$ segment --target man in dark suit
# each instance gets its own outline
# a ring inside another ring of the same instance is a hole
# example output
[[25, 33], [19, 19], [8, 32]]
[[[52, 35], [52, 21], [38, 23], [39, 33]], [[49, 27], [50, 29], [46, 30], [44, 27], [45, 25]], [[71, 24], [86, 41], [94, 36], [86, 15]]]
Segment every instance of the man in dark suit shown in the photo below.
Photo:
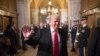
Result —
[[14, 56], [15, 55], [17, 51], [17, 46], [16, 48], [17, 44], [17, 33], [15, 29], [15, 25], [14, 22], [10, 22], [7, 26], [5, 31], [4, 32], [5, 39], [7, 40], [7, 45], [6, 43], [8, 50], [9, 51], [7, 51], [10, 56]]
[[[51, 15], [50, 18], [50, 25], [46, 28], [38, 30], [38, 31], [36, 36], [33, 36], [33, 38], [35, 45], [33, 46], [39, 45], [38, 50], [37, 56], [68, 56], [67, 49], [67, 41], [66, 43], [67, 37], [67, 32], [61, 29], [59, 29], [60, 17], [57, 15]], [[65, 35], [66, 33], [66, 37]]]
[[97, 23], [97, 24], [96, 28], [93, 30], [92, 34], [92, 38], [90, 42], [89, 49], [89, 56], [100, 56], [100, 19], [99, 17], [96, 23]]
[[79, 28], [77, 33], [78, 39], [79, 40], [74, 42], [78, 42], [79, 48], [79, 52], [80, 56], [85, 56], [85, 48], [87, 45], [87, 38], [88, 38], [90, 33], [90, 29], [87, 25], [87, 17], [83, 17], [80, 22], [81, 24], [80, 28]]
[[71, 37], [72, 47], [71, 52], [75, 52], [75, 49], [74, 44], [77, 31], [77, 22], [79, 22], [75, 20], [73, 21], [75, 25], [72, 26], [71, 30], [70, 34], [71, 32]]

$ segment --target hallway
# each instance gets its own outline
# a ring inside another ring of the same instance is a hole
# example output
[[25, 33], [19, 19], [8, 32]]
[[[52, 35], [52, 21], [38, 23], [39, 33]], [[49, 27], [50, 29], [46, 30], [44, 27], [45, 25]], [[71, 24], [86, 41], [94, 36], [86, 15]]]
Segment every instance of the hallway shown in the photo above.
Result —
[[29, 48], [25, 51], [23, 51], [23, 52], [18, 54], [17, 56], [36, 56], [37, 50], [38, 49], [34, 49], [31, 47], [27, 47]]
[[[27, 35], [29, 35], [31, 33], [35, 35], [35, 31], [37, 31], [40, 25], [41, 25], [40, 23], [44, 24], [43, 25], [42, 27], [48, 27], [49, 24], [51, 24], [50, 19], [52, 18], [51, 15], [58, 15], [60, 16], [56, 18], [60, 18], [59, 21], [60, 21], [58, 25], [57, 26], [59, 25], [59, 28], [63, 28], [63, 26], [67, 26], [67, 27], [64, 31], [67, 29], [68, 33], [71, 34], [71, 30], [75, 24], [77, 29], [75, 36], [78, 32], [79, 31], [79, 34], [77, 35], [81, 35], [80, 33], [86, 33], [84, 32], [89, 30], [87, 30], [80, 27], [81, 26], [87, 25], [90, 29], [87, 35], [90, 35], [87, 40], [86, 35], [84, 35], [82, 34], [84, 39], [82, 39], [83, 41], [86, 45], [89, 44], [85, 51], [87, 52], [83, 54], [87, 55], [85, 56], [90, 56], [87, 54], [98, 54], [97, 56], [100, 56], [100, 51], [97, 51], [97, 52], [93, 50], [93, 51], [91, 51], [93, 49], [89, 48], [93, 46], [91, 46], [93, 43], [91, 43], [94, 42], [94, 45], [95, 46], [99, 46], [97, 49], [94, 47], [96, 50], [100, 50], [100, 49], [99, 49], [100, 45], [99, 39], [94, 39], [92, 40], [92, 38], [100, 38], [99, 33], [100, 31], [97, 31], [98, 35], [94, 36], [95, 34], [95, 29], [98, 27], [100, 27], [100, 0], [0, 0], [0, 56], [8, 56], [10, 55], [6, 53], [13, 52], [14, 52], [13, 54], [16, 54], [16, 56], [36, 56], [38, 48], [35, 49], [29, 46], [28, 46], [26, 51], [22, 50], [24, 45], [25, 40], [28, 40]], [[78, 47], [75, 52], [71, 52], [71, 41], [69, 36], [68, 34], [69, 39], [68, 40], [67, 47], [68, 45], [68, 56], [79, 56], [79, 54]], [[81, 25], [81, 21], [83, 17], [87, 18], [87, 22], [86, 20], [85, 24]], [[25, 34], [22, 34], [28, 30], [26, 29], [23, 30], [24, 25], [29, 26], [24, 28], [29, 28], [29, 33]], [[64, 40], [64, 47], [65, 45], [66, 47], [66, 42]], [[48, 31], [47, 34], [46, 33], [44, 34], [45, 35], [48, 37]], [[46, 41], [49, 39], [47, 37], [47, 39], [43, 37], [44, 39], [43, 41], [46, 39], [47, 40]], [[29, 41], [29, 43], [33, 44], [34, 40], [33, 42]], [[61, 38], [62, 41], [61, 44], [63, 41], [62, 39], [67, 40], [63, 38]], [[62, 46], [63, 50], [67, 50], [64, 48]], [[45, 49], [45, 45], [42, 46], [44, 46], [43, 48]], [[97, 41], [98, 40], [98, 44], [97, 44], [96, 40]], [[77, 21], [77, 23], [75, 22], [73, 21]], [[61, 37], [63, 36], [59, 36], [57, 37]], [[78, 44], [81, 43], [80, 41]], [[17, 51], [19, 52], [16, 53], [16, 51]], [[51, 37], [53, 37], [52, 34]], [[45, 42], [43, 43], [48, 43], [46, 42]], [[11, 47], [15, 46], [14, 47], [14, 48]], [[12, 49], [11, 50], [11, 51], [8, 50]], [[57, 22], [56, 20], [55, 23]], [[63, 33], [62, 35], [64, 36]], [[51, 44], [50, 46], [52, 47]], [[10, 46], [11, 48], [8, 47]], [[90, 49], [90, 51], [92, 52], [89, 52]], [[97, 55], [92, 55], [95, 56]], [[36, 27], [37, 29], [35, 29]], [[48, 44], [47, 46], [49, 46]], [[47, 49], [49, 49], [48, 47]], [[52, 50], [51, 48], [50, 50]], [[45, 56], [44, 54], [43, 56]], [[51, 29], [50, 30], [51, 32]], [[88, 42], [90, 43], [87, 43]], [[12, 50], [13, 48], [13, 51]]]
[[[20, 52], [16, 55], [19, 56], [36, 56], [38, 48], [35, 49], [29, 46], [28, 47], [26, 51], [18, 51]], [[78, 49], [76, 49], [76, 52], [72, 52], [70, 51], [71, 49], [71, 39], [69, 38], [67, 43], [68, 49], [68, 56], [79, 56], [78, 51]]]
[[[35, 49], [34, 49], [31, 47], [30, 47], [25, 51], [21, 52], [16, 56], [36, 56], [37, 52], [37, 48]], [[72, 56], [78, 56], [78, 51], [74, 52], [70, 52], [70, 48], [67, 49], [69, 49], [68, 52], [69, 54], [67, 55]]]

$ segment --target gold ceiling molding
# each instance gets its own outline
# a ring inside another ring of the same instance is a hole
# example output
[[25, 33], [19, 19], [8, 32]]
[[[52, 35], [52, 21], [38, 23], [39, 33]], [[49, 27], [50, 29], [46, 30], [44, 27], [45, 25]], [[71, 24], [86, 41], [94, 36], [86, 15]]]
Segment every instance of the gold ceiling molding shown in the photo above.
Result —
[[[39, 8], [45, 7], [49, 5], [48, 4], [49, 0], [45, 0], [46, 1], [43, 0], [40, 5]], [[52, 6], [54, 6], [60, 8], [60, 7], [56, 1], [57, 0], [50, 0], [52, 2]]]
[[31, 4], [30, 5], [31, 8], [38, 9], [42, 1], [43, 0], [32, 0]]
[[41, 1], [39, 0], [34, 0], [34, 4], [36, 9], [38, 9], [40, 4], [42, 0]]
[[[41, 7], [46, 7], [48, 5], [48, 1], [50, 0], [44, 0], [46, 1], [42, 0], [33, 0], [31, 4], [31, 7], [35, 9], [39, 9]], [[51, 0], [53, 5], [59, 7], [61, 9], [69, 7], [68, 6], [67, 0]]]
[[68, 4], [66, 0], [56, 0], [56, 3], [57, 1], [61, 9], [69, 7], [67, 6]]
[[39, 7], [39, 8], [44, 7], [46, 7], [48, 4], [48, 0], [43, 1], [45, 0], [41, 1], [41, 3]]
[[30, 4], [30, 9], [35, 8], [34, 4], [34, 0], [32, 0], [32, 2]]

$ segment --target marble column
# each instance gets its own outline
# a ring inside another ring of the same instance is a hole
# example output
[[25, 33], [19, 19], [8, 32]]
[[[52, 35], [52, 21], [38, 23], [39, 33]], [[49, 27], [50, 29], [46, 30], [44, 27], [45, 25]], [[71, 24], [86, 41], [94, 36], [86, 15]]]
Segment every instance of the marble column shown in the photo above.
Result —
[[61, 16], [61, 23], [65, 23], [67, 20], [68, 14], [67, 9], [62, 9], [60, 10]]
[[17, 6], [18, 18], [18, 26], [20, 30], [24, 24], [30, 25], [30, 1], [26, 0], [17, 0]]
[[80, 19], [80, 10], [81, 4], [81, 0], [68, 0], [68, 19], [70, 26], [70, 28], [73, 24], [73, 22], [71, 21], [75, 20]]
[[[15, 0], [17, 1], [16, 5], [17, 3], [17, 7], [18, 19], [18, 24], [19, 32], [19, 36], [21, 36], [21, 28], [22, 28], [24, 24], [30, 25], [30, 6], [31, 0]], [[21, 39], [23, 38], [18, 39], [20, 40], [20, 44], [22, 47], [22, 40]]]
[[39, 9], [32, 9], [32, 23], [36, 25], [38, 25], [39, 21]]

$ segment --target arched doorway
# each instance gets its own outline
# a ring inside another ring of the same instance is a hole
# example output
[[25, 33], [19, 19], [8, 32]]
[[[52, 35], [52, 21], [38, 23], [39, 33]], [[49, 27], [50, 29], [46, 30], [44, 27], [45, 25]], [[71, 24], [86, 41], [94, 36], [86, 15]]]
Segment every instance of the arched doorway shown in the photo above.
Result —
[[[59, 13], [60, 15], [63, 23], [65, 19], [66, 20], [67, 20], [68, 12], [67, 13], [68, 9], [67, 3], [68, 4], [66, 1], [67, 0], [44, 0], [46, 1], [42, 0], [41, 1], [39, 0], [34, 0], [31, 2], [30, 9], [31, 19], [31, 23], [36, 25], [41, 21], [45, 21], [43, 22], [47, 21], [45, 20], [49, 15], [55, 13], [50, 11], [54, 11], [52, 10], [57, 11], [58, 15]], [[51, 3], [49, 6], [49, 2], [51, 1]], [[46, 14], [45, 12], [46, 10]]]

